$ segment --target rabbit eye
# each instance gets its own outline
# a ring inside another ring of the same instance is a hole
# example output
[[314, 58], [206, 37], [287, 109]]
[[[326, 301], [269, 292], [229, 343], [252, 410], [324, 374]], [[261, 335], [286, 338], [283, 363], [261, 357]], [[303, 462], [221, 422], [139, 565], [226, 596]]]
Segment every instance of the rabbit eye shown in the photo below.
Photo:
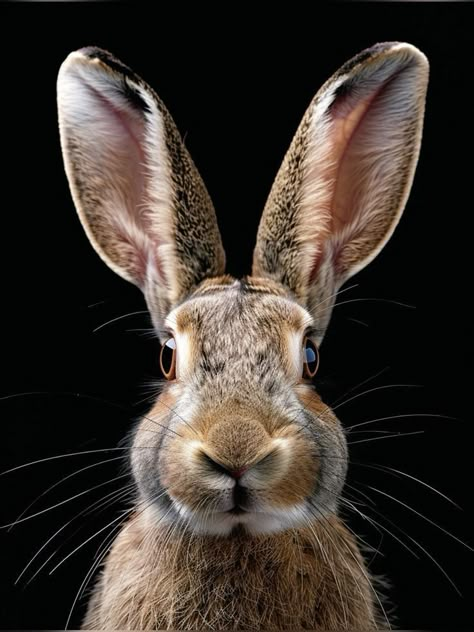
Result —
[[313, 341], [309, 338], [305, 337], [303, 344], [303, 377], [311, 379], [316, 373], [318, 369], [319, 363], [319, 353], [317, 347]]
[[160, 366], [165, 378], [168, 380], [173, 380], [176, 376], [176, 342], [174, 338], [170, 338], [162, 345], [160, 355]]

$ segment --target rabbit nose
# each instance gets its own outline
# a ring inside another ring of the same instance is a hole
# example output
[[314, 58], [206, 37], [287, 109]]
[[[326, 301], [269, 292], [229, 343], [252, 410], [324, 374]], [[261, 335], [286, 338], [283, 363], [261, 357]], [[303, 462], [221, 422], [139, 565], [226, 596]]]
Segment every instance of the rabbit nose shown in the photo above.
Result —
[[240, 468], [235, 470], [231, 470], [230, 473], [230, 474], [234, 479], [238, 479], [247, 471], [248, 467], [242, 467]]
[[211, 458], [206, 452], [201, 452], [203, 459], [209, 467], [211, 469], [216, 473], [225, 474], [237, 480], [242, 477], [244, 473], [248, 470], [247, 466], [236, 468], [225, 466]]

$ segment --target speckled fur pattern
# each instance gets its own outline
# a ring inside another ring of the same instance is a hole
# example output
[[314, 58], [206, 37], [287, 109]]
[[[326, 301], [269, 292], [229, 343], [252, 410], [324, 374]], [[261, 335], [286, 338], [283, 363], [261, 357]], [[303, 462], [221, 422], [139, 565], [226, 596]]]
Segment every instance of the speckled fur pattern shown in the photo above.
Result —
[[410, 44], [389, 42], [378, 44], [360, 53], [343, 65], [319, 90], [308, 107], [277, 175], [265, 206], [259, 228], [253, 263], [253, 274], [278, 280], [291, 289], [313, 314], [323, 300], [326, 307], [318, 319], [321, 332], [327, 327], [337, 291], [345, 281], [368, 264], [381, 250], [392, 234], [403, 212], [412, 183], [420, 149], [429, 67], [425, 56]]
[[374, 596], [367, 580], [362, 558], [352, 535], [334, 517], [309, 527], [249, 539], [244, 533], [231, 538], [201, 537], [173, 528], [157, 530], [153, 525], [154, 518], [143, 514], [131, 518], [127, 526], [118, 537], [92, 598], [89, 613], [84, 623], [84, 629], [110, 629], [247, 630], [366, 630], [383, 628], [384, 621], [374, 619]]
[[378, 254], [392, 233], [406, 203], [419, 152], [428, 70], [425, 55], [409, 44], [393, 42], [376, 45], [350, 60], [326, 82], [310, 104], [275, 180], [260, 223], [251, 276], [239, 280], [224, 274], [225, 259], [212, 202], [164, 104], [147, 84], [108, 52], [94, 47], [71, 53], [61, 68], [58, 79], [59, 124], [66, 171], [77, 211], [93, 247], [113, 270], [142, 289], [161, 343], [173, 338], [176, 349], [175, 375], [165, 383], [150, 412], [137, 424], [130, 442], [130, 470], [136, 490], [133, 506], [109, 550], [92, 592], [82, 629], [293, 630], [370, 630], [391, 626], [383, 610], [377, 582], [371, 577], [356, 539], [338, 513], [348, 462], [347, 444], [342, 425], [305, 376], [305, 340], [321, 343], [339, 287]]
[[[88, 235], [97, 252], [114, 271], [143, 289], [154, 323], [174, 304], [185, 297], [189, 290], [205, 278], [224, 272], [225, 258], [212, 201], [168, 111], [154, 91], [130, 69], [108, 52], [90, 46], [71, 54], [62, 65], [58, 79], [58, 106], [61, 140], [66, 169], [77, 210]], [[95, 105], [88, 102], [82, 106], [77, 94], [81, 89], [91, 101], [89, 93], [101, 92], [97, 102], [108, 102], [117, 119], [115, 125], [127, 127], [131, 137], [128, 141], [111, 140], [112, 122], [105, 130], [92, 119], [90, 111]], [[94, 143], [94, 137], [101, 134], [101, 143]]]

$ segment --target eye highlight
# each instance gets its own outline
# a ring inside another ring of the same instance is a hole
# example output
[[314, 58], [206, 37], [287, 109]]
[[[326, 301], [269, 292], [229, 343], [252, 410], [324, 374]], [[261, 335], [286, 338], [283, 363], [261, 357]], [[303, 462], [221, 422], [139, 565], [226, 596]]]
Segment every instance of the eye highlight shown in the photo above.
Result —
[[303, 343], [303, 377], [310, 379], [314, 377], [317, 372], [319, 365], [319, 353], [316, 345], [309, 337], [305, 337]]
[[160, 353], [160, 366], [164, 376], [168, 380], [174, 380], [176, 377], [176, 343], [175, 338], [171, 337], [162, 345]]

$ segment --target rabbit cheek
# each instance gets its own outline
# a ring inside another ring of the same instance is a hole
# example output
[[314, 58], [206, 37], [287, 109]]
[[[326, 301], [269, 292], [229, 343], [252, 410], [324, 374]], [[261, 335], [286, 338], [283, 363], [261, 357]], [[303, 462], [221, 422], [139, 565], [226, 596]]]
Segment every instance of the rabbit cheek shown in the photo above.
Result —
[[154, 499], [158, 502], [166, 500], [166, 455], [175, 440], [180, 438], [174, 432], [170, 424], [173, 420], [169, 410], [175, 408], [177, 399], [176, 395], [169, 388], [164, 390], [150, 412], [142, 419], [135, 432], [131, 454], [131, 461], [132, 471], [140, 493], [149, 500]]
[[316, 392], [309, 386], [301, 383], [296, 390], [297, 397], [309, 415], [313, 418], [314, 424], [309, 427], [314, 434], [314, 441], [319, 452], [320, 466], [312, 498], [313, 504], [318, 506], [318, 511], [325, 513], [335, 512], [345, 479], [348, 465], [347, 442], [342, 428], [337, 418], [330, 408], [324, 404]]

